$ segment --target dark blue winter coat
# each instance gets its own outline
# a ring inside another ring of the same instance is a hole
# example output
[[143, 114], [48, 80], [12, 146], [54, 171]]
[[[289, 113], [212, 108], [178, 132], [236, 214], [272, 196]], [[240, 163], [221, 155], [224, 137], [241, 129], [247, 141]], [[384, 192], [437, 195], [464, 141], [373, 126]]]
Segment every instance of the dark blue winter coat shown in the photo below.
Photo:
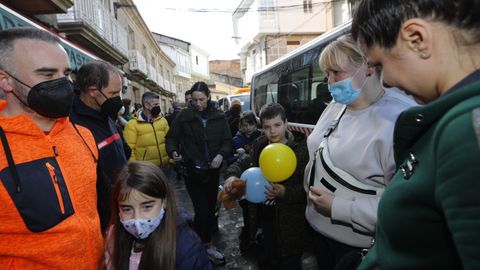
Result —
[[245, 145], [253, 145], [253, 143], [259, 136], [260, 138], [261, 132], [258, 130], [257, 130], [249, 137], [247, 137], [242, 131], [238, 131], [232, 140], [233, 145], [233, 149], [234, 151], [240, 148], [245, 148]]
[[203, 243], [195, 232], [191, 228], [187, 223], [184, 218], [180, 216], [177, 220], [177, 232], [176, 255], [176, 270], [213, 270], [214, 268], [212, 262], [210, 261], [206, 252], [206, 249]]
[[99, 159], [103, 160], [103, 170], [113, 184], [116, 174], [120, 168], [124, 166], [127, 162], [124, 149], [124, 145], [119, 132], [113, 120], [109, 117], [89, 107], [81, 100], [79, 96], [75, 96], [70, 117], [71, 122], [88, 128], [92, 133], [99, 149]]
[[[89, 107], [76, 95], [73, 101], [72, 109], [70, 113], [70, 121], [75, 124], [88, 128], [93, 135], [98, 148], [99, 155], [97, 167], [97, 204], [102, 230], [104, 232], [110, 218], [111, 210], [111, 193], [116, 174], [123, 166], [127, 164], [127, 160], [124, 149], [124, 143], [118, 130], [113, 120], [99, 112]], [[81, 167], [83, 164], [77, 164]]]

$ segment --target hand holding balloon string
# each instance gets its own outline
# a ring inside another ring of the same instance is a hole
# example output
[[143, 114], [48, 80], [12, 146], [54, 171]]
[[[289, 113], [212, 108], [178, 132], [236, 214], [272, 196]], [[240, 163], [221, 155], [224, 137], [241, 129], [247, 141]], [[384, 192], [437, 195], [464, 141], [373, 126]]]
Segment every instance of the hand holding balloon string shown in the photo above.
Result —
[[[294, 172], [297, 164], [296, 156], [292, 149], [286, 145], [279, 143], [275, 143], [269, 145], [262, 150], [259, 157], [259, 163], [260, 167], [252, 167], [244, 171], [240, 177], [229, 177], [224, 184], [225, 198], [230, 198], [240, 199], [244, 193], [246, 198], [249, 202], [256, 203], [262, 203], [268, 199], [277, 199], [285, 197], [285, 185], [277, 183], [289, 179]], [[242, 189], [238, 189], [241, 185]]]
[[271, 186], [265, 185], [265, 190], [266, 188], [265, 194], [268, 199], [270, 199], [283, 198], [285, 194], [285, 188], [282, 184], [272, 183]]
[[246, 184], [246, 180], [233, 176], [232, 176], [228, 178], [227, 178], [224, 183], [224, 190], [225, 194], [224, 199], [231, 199], [238, 200], [242, 198], [245, 194]]

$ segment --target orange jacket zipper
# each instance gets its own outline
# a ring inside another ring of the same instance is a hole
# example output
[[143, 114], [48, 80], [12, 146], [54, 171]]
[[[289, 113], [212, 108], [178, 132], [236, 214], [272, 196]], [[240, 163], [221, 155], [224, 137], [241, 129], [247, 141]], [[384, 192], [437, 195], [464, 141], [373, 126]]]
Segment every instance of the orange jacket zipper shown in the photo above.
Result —
[[45, 163], [45, 164], [48, 170], [52, 180], [52, 182], [54, 186], [57, 197], [57, 199], [59, 203], [60, 209], [62, 214], [65, 214], [65, 212], [63, 200], [60, 189], [59, 187], [57, 178], [55, 172], [55, 168], [48, 162]]

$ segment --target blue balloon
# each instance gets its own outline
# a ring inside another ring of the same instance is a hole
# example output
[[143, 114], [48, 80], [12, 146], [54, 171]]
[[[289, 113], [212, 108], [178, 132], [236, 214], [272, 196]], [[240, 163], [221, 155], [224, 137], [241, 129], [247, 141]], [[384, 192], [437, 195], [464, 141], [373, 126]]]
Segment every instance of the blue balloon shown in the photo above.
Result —
[[262, 203], [267, 200], [265, 193], [265, 186], [272, 186], [268, 181], [263, 175], [259, 167], [252, 167], [243, 172], [240, 178], [247, 180], [246, 187], [246, 199], [253, 203]]

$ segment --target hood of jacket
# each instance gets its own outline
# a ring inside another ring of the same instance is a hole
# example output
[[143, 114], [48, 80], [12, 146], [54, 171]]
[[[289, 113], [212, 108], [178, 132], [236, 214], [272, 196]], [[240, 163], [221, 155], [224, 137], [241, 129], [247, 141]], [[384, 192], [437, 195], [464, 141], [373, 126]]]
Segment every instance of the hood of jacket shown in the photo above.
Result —
[[104, 121], [109, 117], [105, 115], [98, 111], [97, 111], [90, 107], [85, 104], [81, 99], [79, 95], [75, 95], [73, 101], [72, 106], [72, 110], [78, 114], [81, 115], [96, 119], [103, 122]]
[[[182, 120], [185, 121], [189, 122], [194, 120], [195, 119], [201, 119], [202, 117], [202, 112], [198, 111], [193, 107], [190, 107], [183, 109], [177, 117], [181, 117]], [[212, 119], [223, 118], [225, 117], [223, 113], [218, 110], [213, 106], [208, 106], [206, 109], [206, 114], [208, 119]]]
[[[287, 130], [285, 136], [287, 140], [287, 141], [285, 144], [291, 148], [299, 142], [303, 141], [305, 137], [305, 136], [303, 133], [299, 132], [295, 132], [295, 136], [291, 131]], [[267, 137], [265, 135], [258, 137], [258, 145], [264, 145], [269, 144]]]
[[[35, 137], [39, 137], [43, 138], [45, 136], [45, 132], [29, 117], [27, 115], [22, 114], [11, 117], [7, 117], [0, 115], [1, 126], [6, 133], [14, 133], [29, 136]], [[49, 132], [48, 131], [49, 135], [55, 135], [59, 133], [66, 128], [66, 127], [70, 122], [67, 117], [56, 119], [54, 124]]]
[[[146, 118], [144, 112], [143, 114], [143, 109], [140, 110], [134, 114], [132, 118], [136, 119], [137, 121], [142, 122], [148, 123], [148, 120]], [[160, 119], [164, 117], [160, 115], [158, 116], [153, 120], [156, 121]]]

